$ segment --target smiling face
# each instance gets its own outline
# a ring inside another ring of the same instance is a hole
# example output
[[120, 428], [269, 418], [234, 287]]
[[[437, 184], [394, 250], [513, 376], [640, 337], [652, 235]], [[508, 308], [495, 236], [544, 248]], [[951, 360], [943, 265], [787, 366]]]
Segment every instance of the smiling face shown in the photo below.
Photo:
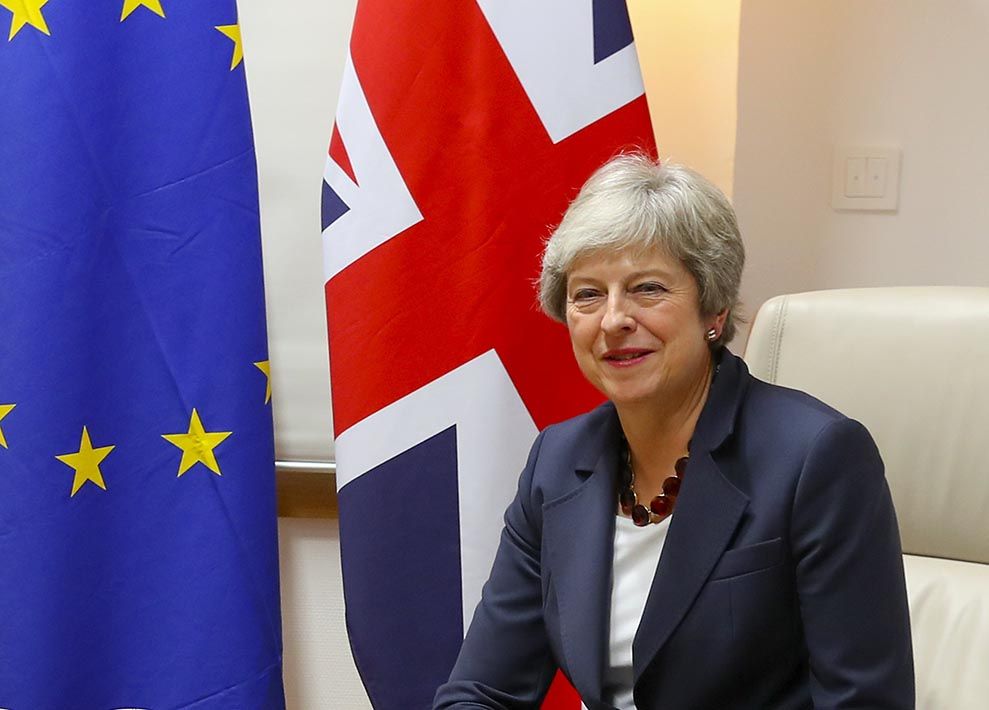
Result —
[[705, 334], [712, 326], [720, 333], [726, 313], [705, 316], [700, 312], [697, 283], [680, 261], [658, 250], [640, 254], [624, 251], [588, 254], [576, 260], [568, 272], [566, 317], [574, 352], [579, 366], [586, 378], [619, 408], [647, 403], [658, 404], [661, 411], [684, 401], [708, 382], [712, 356]]

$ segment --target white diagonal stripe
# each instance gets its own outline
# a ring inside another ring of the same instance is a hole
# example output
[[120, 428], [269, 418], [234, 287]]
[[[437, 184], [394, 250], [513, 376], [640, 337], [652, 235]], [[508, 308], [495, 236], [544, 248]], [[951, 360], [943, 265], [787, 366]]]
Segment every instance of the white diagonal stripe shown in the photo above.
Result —
[[409, 191], [375, 122], [351, 59], [348, 55], [341, 87], [336, 123], [357, 181], [356, 185], [332, 158], [328, 158], [324, 172], [324, 178], [350, 209], [323, 231], [324, 274], [327, 281], [361, 257], [421, 220], [422, 216]]

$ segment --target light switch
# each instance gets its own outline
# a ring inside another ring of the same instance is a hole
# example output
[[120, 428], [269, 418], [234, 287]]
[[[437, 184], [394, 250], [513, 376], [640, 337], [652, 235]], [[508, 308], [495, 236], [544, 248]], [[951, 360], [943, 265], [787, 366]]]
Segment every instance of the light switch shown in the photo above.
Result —
[[881, 198], [885, 196], [887, 177], [887, 170], [888, 162], [886, 158], [880, 157], [869, 157], [866, 162], [865, 192], [865, 196]]
[[831, 192], [831, 204], [834, 209], [842, 211], [874, 211], [895, 212], [898, 208], [899, 189], [901, 165], [901, 152], [899, 148], [887, 146], [838, 145], [834, 147]]
[[860, 197], [866, 195], [866, 173], [867, 159], [863, 157], [850, 157], [846, 161], [844, 191], [845, 197]]

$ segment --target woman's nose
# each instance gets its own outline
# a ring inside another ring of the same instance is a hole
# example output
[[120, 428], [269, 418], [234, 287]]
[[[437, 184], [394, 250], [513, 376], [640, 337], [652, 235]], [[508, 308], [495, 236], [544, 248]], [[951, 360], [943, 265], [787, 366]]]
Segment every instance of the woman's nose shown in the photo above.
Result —
[[605, 312], [603, 316], [601, 327], [606, 333], [613, 334], [634, 330], [636, 322], [630, 311], [632, 305], [623, 294], [609, 295]]

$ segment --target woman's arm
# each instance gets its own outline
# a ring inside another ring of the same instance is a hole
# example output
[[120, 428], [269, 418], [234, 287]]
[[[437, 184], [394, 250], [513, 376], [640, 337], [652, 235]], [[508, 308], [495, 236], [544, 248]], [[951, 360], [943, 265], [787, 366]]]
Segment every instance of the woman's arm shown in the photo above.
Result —
[[507, 510], [500, 545], [489, 577], [449, 681], [438, 689], [434, 702], [435, 710], [451, 708], [488, 708], [495, 709], [538, 708], [557, 669], [547, 641], [543, 619], [540, 549], [542, 512], [540, 502], [532, 498], [532, 480], [543, 437], [541, 433], [533, 446], [520, 480], [517, 495]]
[[815, 441], [804, 464], [795, 497], [791, 529], [800, 610], [810, 656], [812, 698], [817, 708], [913, 709], [915, 700], [911, 637], [900, 540], [893, 506], [879, 453], [868, 431], [855, 420], [839, 419], [825, 427]]

